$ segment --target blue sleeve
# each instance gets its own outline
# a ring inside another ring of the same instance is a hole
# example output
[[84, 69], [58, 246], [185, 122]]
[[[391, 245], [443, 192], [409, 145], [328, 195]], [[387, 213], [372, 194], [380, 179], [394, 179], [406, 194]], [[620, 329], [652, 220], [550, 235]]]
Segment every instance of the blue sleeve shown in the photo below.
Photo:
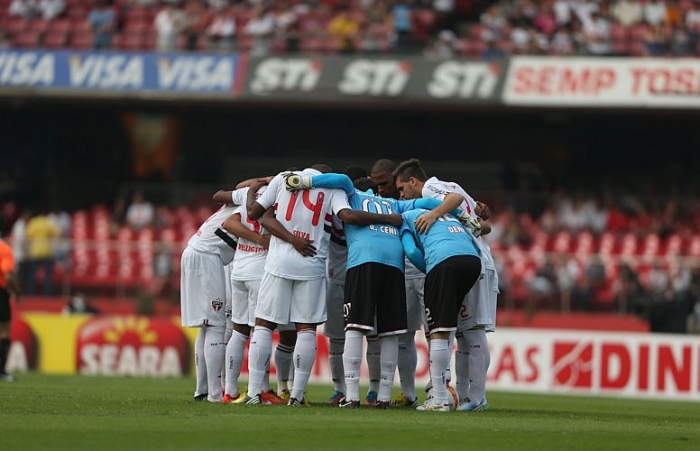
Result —
[[[413, 208], [421, 208], [429, 210], [432, 210], [438, 207], [443, 201], [433, 198], [418, 198], [420, 199], [415, 199]], [[457, 208], [449, 213], [457, 219], [463, 212], [462, 208]]]
[[425, 273], [426, 269], [424, 256], [420, 249], [416, 245], [415, 240], [412, 234], [407, 228], [402, 230], [401, 240], [403, 245], [404, 251], [407, 257], [421, 272]]
[[343, 189], [349, 196], [354, 194], [355, 190], [353, 183], [347, 175], [332, 173], [324, 174], [312, 176], [312, 188]]

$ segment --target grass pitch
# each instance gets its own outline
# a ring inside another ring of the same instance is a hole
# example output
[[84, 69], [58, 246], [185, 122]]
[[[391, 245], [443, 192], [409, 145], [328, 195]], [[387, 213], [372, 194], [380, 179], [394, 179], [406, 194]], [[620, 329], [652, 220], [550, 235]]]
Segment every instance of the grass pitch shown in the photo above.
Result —
[[695, 403], [623, 400], [619, 399], [489, 393], [491, 411], [478, 413], [435, 413], [406, 410], [378, 411], [368, 407], [348, 411], [322, 404], [332, 391], [329, 387], [311, 386], [307, 394], [314, 405], [307, 408], [291, 408], [284, 406], [235, 406], [192, 401], [193, 379], [147, 379], [25, 374], [12, 383], [0, 383], [0, 450], [31, 450], [194, 449], [198, 450], [233, 449], [306, 449], [451, 449], [538, 450], [700, 450], [700, 405]]

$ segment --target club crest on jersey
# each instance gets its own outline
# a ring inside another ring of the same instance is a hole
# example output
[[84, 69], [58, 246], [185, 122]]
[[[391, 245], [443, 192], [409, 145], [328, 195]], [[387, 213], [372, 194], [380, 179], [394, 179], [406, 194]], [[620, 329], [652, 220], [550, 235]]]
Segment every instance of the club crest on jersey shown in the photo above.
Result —
[[221, 299], [217, 298], [211, 301], [211, 303], [213, 311], [217, 312], [221, 310], [222, 307], [224, 307], [224, 303]]

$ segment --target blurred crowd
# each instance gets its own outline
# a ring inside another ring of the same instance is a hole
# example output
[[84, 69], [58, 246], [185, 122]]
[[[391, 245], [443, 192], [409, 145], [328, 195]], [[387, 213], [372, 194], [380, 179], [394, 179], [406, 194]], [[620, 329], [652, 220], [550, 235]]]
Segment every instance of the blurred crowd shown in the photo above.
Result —
[[104, 0], [0, 0], [0, 47], [37, 47], [174, 51], [178, 50], [241, 51], [257, 55], [273, 53], [368, 53], [385, 52], [443, 57], [460, 56], [494, 58], [512, 54], [557, 55], [631, 55], [635, 56], [692, 55], [697, 53], [700, 24], [700, 1], [694, 0], [388, 0], [117, 0], [112, 4]]

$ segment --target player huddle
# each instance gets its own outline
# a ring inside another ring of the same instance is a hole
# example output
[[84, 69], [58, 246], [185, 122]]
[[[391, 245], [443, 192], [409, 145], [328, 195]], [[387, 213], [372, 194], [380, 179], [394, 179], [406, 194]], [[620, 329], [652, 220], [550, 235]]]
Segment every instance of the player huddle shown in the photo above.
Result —
[[[328, 402], [344, 408], [358, 408], [361, 403], [359, 377], [365, 339], [370, 382], [364, 402], [378, 408], [409, 407], [427, 411], [448, 411], [453, 400], [458, 410], [477, 411], [489, 409], [485, 394], [486, 373], [490, 362], [486, 333], [495, 330], [497, 275], [489, 247], [480, 235], [490, 232], [488, 207], [475, 201], [459, 185], [427, 177], [418, 160], [412, 159], [397, 165], [388, 160], [377, 160], [368, 177], [361, 168], [351, 167], [339, 175], [323, 164], [300, 171], [285, 171], [273, 177], [242, 182], [235, 191], [218, 191], [213, 199], [224, 204], [191, 238], [182, 257], [182, 325], [200, 328], [194, 348], [197, 376], [196, 399], [230, 403], [305, 405], [304, 393], [316, 358], [316, 328], [323, 323], [330, 341], [329, 364], [335, 391]], [[415, 383], [417, 361], [415, 333], [422, 325], [430, 344], [431, 387], [424, 405], [418, 405]], [[276, 329], [281, 335], [274, 356], [277, 373], [277, 391], [270, 387], [269, 370], [272, 353], [272, 334]], [[241, 392], [238, 385], [246, 344], [250, 336], [248, 390]], [[451, 340], [457, 339], [455, 390], [450, 385]], [[403, 393], [391, 401], [391, 393], [397, 366]]]

